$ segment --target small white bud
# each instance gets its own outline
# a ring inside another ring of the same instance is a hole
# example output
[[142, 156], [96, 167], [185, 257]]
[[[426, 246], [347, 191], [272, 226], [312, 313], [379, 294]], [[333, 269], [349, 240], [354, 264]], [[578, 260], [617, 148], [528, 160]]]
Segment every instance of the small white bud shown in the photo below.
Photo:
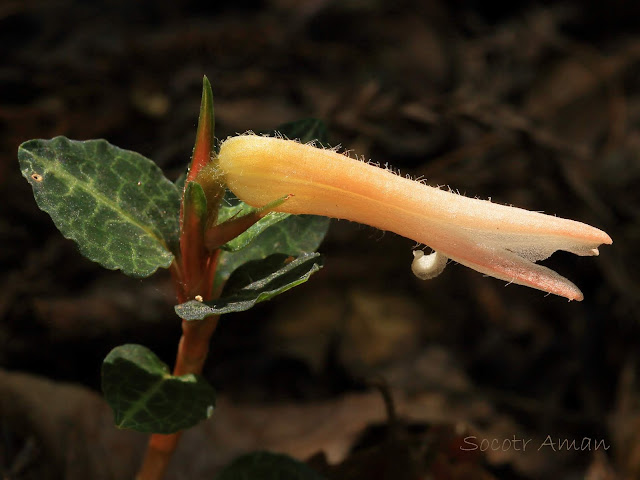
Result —
[[448, 258], [442, 254], [435, 251], [427, 256], [422, 250], [414, 250], [413, 253], [414, 257], [411, 268], [415, 276], [422, 280], [428, 280], [436, 277], [443, 271], [447, 263]]

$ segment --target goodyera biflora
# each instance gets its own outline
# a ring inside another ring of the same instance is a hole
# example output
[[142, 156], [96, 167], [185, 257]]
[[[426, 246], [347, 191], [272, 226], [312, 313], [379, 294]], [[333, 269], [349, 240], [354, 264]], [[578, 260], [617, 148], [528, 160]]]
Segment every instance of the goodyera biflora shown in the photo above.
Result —
[[294, 214], [313, 214], [354, 221], [396, 233], [430, 247], [435, 252], [427, 256], [416, 250], [412, 271], [421, 278], [431, 278], [441, 272], [449, 259], [492, 277], [527, 286], [575, 300], [583, 300], [582, 292], [571, 282], [554, 271], [533, 262], [548, 258], [557, 249], [584, 256], [598, 254], [598, 245], [613, 243], [604, 231], [579, 222], [468, 197], [431, 187], [337, 152], [290, 140], [247, 134], [230, 138], [222, 143], [218, 156], [219, 172], [230, 190], [241, 200], [258, 208], [287, 195], [293, 195], [274, 210]]

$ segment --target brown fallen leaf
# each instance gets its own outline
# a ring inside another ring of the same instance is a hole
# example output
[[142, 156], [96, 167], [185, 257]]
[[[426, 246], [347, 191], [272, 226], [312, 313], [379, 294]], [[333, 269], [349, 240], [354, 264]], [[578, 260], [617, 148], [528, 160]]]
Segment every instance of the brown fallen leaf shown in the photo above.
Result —
[[22, 466], [22, 470], [29, 478], [78, 480], [83, 479], [110, 480], [116, 478], [132, 478], [145, 444], [145, 436], [134, 432], [118, 430], [113, 426], [112, 414], [105, 402], [95, 393], [85, 388], [18, 373], [12, 373], [0, 370], [0, 417], [5, 427], [18, 436], [33, 438], [38, 450], [32, 461]]
[[[378, 392], [345, 395], [336, 399], [302, 404], [240, 404], [222, 395], [218, 399], [216, 412], [212, 418], [185, 432], [170, 466], [167, 480], [188, 479], [210, 479], [218, 470], [240, 454], [256, 450], [267, 450], [288, 454], [303, 461], [322, 450], [331, 464], [338, 464], [346, 459], [353, 445], [368, 425], [386, 423], [385, 406]], [[33, 465], [27, 467], [41, 475], [36, 478], [95, 479], [132, 478], [145, 448], [146, 435], [115, 429], [110, 409], [98, 394], [82, 387], [19, 373], [12, 373], [0, 370], [0, 416], [6, 426], [23, 438], [33, 437], [40, 453]], [[451, 401], [436, 393], [408, 397], [394, 390], [393, 394], [399, 416], [409, 422], [436, 423], [453, 423], [465, 415], [480, 419], [492, 410], [482, 401]]]

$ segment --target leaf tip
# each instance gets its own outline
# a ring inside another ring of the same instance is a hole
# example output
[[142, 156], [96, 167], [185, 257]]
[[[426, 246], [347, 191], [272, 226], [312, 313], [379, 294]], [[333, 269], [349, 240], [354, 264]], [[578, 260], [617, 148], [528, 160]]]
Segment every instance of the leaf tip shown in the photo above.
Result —
[[215, 125], [212, 88], [208, 78], [204, 75], [200, 110], [194, 150], [192, 159], [187, 178], [187, 182], [194, 180], [199, 172], [212, 158], [214, 154], [214, 137]]

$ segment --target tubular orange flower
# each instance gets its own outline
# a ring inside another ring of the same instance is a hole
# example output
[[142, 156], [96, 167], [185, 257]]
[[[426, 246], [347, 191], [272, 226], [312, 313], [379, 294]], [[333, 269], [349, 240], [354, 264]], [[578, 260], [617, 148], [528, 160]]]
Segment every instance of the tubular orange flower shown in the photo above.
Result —
[[[218, 162], [228, 187], [240, 199], [253, 206], [262, 206], [286, 195], [294, 195], [274, 210], [295, 214], [312, 214], [350, 220], [393, 232], [429, 246], [441, 255], [489, 276], [556, 294], [572, 300], [583, 300], [582, 292], [572, 283], [554, 271], [533, 262], [547, 258], [558, 249], [581, 255], [598, 255], [599, 244], [611, 244], [612, 240], [605, 232], [583, 223], [462, 196], [407, 179], [388, 171], [333, 151], [278, 138], [245, 135], [227, 139], [221, 146]], [[421, 267], [415, 261], [422, 261], [417, 255], [412, 269], [420, 276]], [[434, 262], [441, 271], [442, 257]]]

